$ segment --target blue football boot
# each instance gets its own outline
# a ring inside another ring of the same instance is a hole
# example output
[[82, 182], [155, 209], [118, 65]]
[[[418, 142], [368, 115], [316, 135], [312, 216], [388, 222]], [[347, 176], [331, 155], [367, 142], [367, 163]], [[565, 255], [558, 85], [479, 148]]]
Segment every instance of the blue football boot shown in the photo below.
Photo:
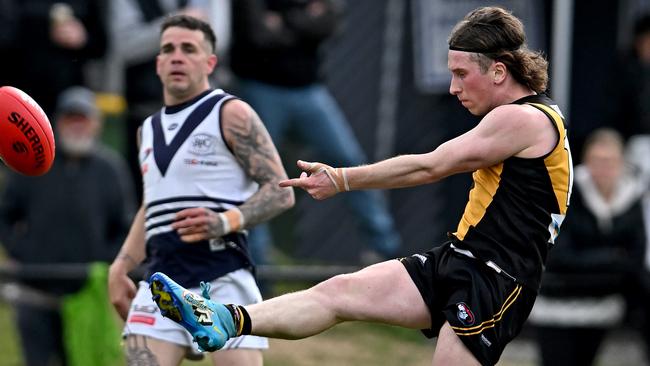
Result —
[[235, 326], [232, 315], [225, 305], [211, 301], [209, 297], [209, 283], [201, 283], [202, 297], [184, 288], [162, 273], [156, 272], [150, 277], [149, 282], [153, 300], [161, 310], [161, 314], [184, 327], [191, 335], [202, 351], [215, 351], [222, 348], [228, 339], [237, 336]]

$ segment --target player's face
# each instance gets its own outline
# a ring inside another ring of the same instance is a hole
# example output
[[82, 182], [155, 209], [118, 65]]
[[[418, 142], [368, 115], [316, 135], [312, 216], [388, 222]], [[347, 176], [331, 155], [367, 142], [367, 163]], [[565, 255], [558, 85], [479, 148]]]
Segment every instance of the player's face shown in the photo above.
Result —
[[492, 99], [493, 93], [493, 79], [489, 77], [490, 72], [482, 73], [478, 62], [471, 59], [471, 53], [458, 51], [450, 50], [448, 54], [448, 67], [452, 75], [449, 92], [457, 97], [463, 106], [469, 110], [473, 115], [481, 116], [487, 114], [493, 107]]
[[165, 93], [172, 99], [166, 102], [182, 102], [191, 98], [209, 88], [208, 76], [213, 70], [217, 62], [216, 56], [211, 53], [209, 45], [201, 31], [177, 27], [170, 27], [165, 30], [161, 36], [160, 51], [157, 57], [157, 72], [165, 89]]

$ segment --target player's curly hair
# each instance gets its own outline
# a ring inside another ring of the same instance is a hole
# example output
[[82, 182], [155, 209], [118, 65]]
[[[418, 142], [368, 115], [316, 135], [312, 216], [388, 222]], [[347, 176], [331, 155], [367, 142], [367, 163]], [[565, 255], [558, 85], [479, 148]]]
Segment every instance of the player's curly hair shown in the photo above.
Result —
[[471, 56], [479, 65], [484, 74], [494, 60], [502, 62], [517, 81], [539, 93], [543, 92], [547, 89], [548, 79], [548, 63], [542, 53], [528, 49], [523, 25], [519, 19], [503, 8], [497, 7], [482, 7], [474, 10], [465, 16], [453, 29], [448, 41], [450, 50], [457, 50], [475, 53]]

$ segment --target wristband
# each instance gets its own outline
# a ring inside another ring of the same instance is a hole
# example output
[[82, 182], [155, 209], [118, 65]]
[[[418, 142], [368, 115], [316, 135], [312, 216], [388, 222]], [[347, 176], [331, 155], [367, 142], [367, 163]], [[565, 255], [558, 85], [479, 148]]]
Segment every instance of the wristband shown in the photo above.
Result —
[[320, 164], [319, 172], [325, 172], [330, 180], [333, 184], [337, 192], [346, 191], [350, 191], [350, 186], [348, 181], [347, 172], [347, 168], [333, 168], [329, 166], [324, 164]]
[[347, 169], [343, 168], [338, 168], [338, 171], [339, 169], [342, 177], [343, 177], [344, 187], [345, 191], [350, 191], [350, 186], [348, 180], [347, 173]]
[[238, 208], [234, 207], [226, 211], [218, 213], [223, 226], [223, 235], [238, 231], [243, 228], [245, 224], [245, 220], [243, 214]]

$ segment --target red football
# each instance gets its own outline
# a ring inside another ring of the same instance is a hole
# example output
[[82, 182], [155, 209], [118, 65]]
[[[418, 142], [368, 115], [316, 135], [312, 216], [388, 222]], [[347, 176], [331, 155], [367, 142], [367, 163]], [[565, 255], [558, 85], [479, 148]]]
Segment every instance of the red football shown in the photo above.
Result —
[[55, 155], [55, 141], [51, 125], [48, 118], [40, 106], [26, 93], [16, 88], [9, 86], [2, 86], [0, 90], [0, 157], [8, 167], [24, 175], [35, 176], [44, 174], [51, 168]]

